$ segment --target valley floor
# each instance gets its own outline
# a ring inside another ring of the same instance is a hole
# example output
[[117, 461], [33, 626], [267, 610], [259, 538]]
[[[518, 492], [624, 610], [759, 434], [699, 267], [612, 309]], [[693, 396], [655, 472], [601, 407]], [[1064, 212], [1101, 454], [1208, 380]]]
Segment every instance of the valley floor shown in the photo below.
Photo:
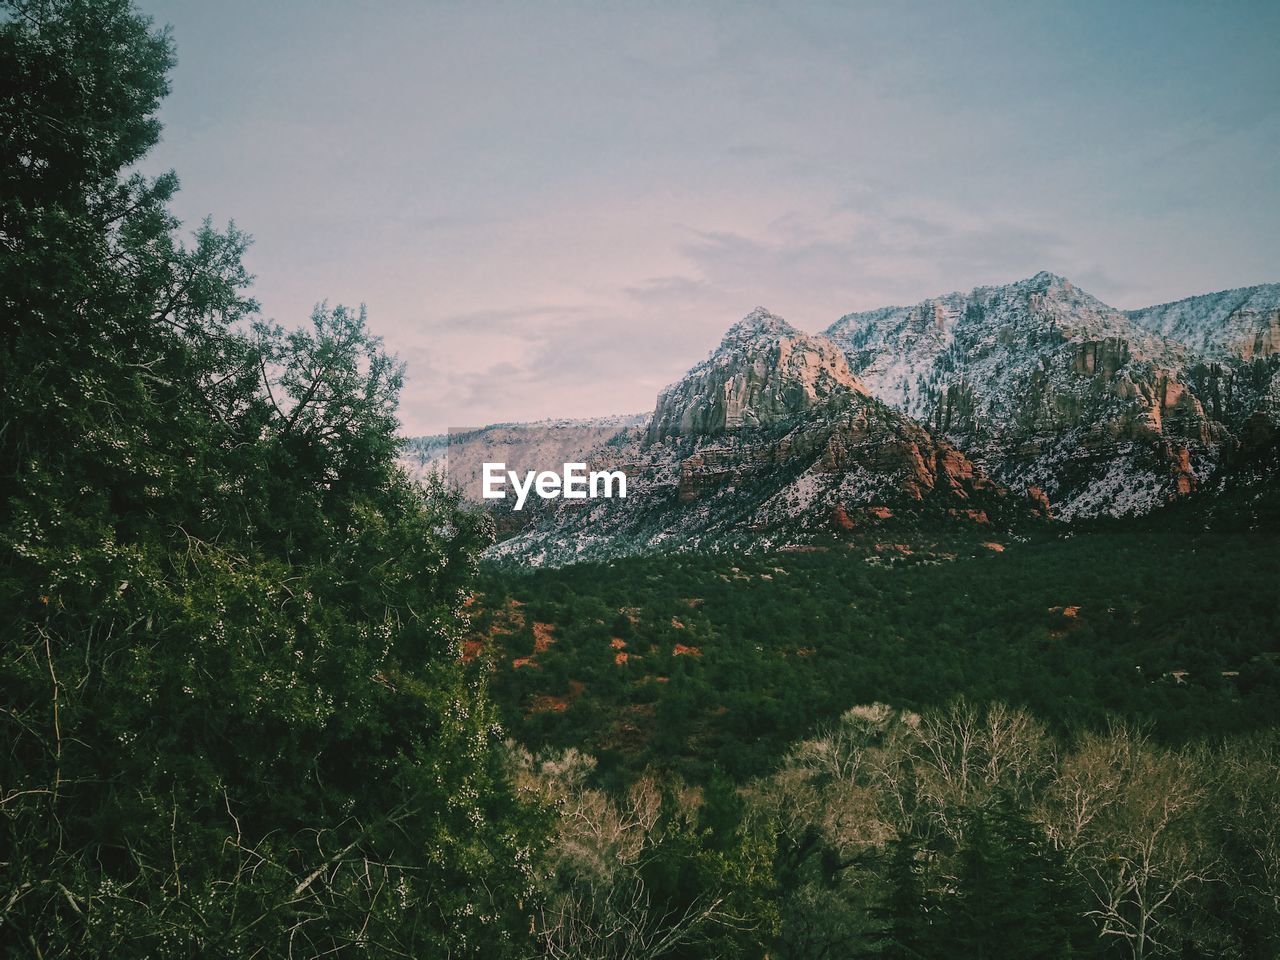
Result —
[[1113, 716], [1148, 724], [1156, 737], [1172, 742], [1239, 732], [1273, 723], [1280, 710], [1280, 554], [1270, 531], [1204, 531], [1190, 516], [1179, 519], [1102, 524], [1077, 532], [1052, 531], [944, 563], [914, 555], [861, 555], [839, 548], [735, 558], [687, 556], [627, 560], [525, 574], [490, 570], [472, 609], [471, 657], [493, 664], [492, 686], [511, 734], [532, 748], [577, 746], [598, 756], [604, 772], [631, 775], [650, 764], [698, 778], [720, 769], [737, 779], [766, 772], [788, 744], [855, 704], [877, 701], [915, 710], [961, 697], [1021, 705], [1061, 731], [1100, 726]]

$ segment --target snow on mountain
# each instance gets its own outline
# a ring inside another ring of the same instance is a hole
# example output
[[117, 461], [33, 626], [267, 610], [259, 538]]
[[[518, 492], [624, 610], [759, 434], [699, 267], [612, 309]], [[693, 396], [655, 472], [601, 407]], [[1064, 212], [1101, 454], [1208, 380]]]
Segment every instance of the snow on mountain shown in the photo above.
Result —
[[1238, 357], [1246, 361], [1280, 353], [1280, 284], [1272, 283], [1217, 292], [1127, 312], [1127, 316], [1140, 327], [1181, 342], [1203, 353], [1218, 357]]
[[766, 425], [822, 405], [841, 393], [866, 392], [850, 371], [844, 353], [827, 338], [805, 334], [760, 306], [728, 330], [718, 348], [705, 360], [660, 393], [648, 435], [652, 441], [675, 435], [710, 434], [747, 427]]
[[627, 500], [539, 501], [519, 514], [493, 506], [502, 539], [490, 556], [523, 563], [559, 564], [655, 550], [784, 548], [840, 539], [879, 551], [886, 536], [952, 538], [958, 528], [987, 525], [987, 536], [1038, 513], [1065, 520], [1144, 513], [1203, 486], [1237, 460], [1249, 437], [1280, 425], [1280, 284], [1223, 292], [1126, 313], [1110, 307], [1060, 276], [1044, 272], [1020, 281], [842, 317], [823, 334], [806, 334], [761, 307], [730, 327], [716, 351], [659, 394], [652, 415], [490, 426], [463, 434], [410, 441], [404, 459], [411, 472], [437, 472], [448, 457], [452, 481], [475, 487], [481, 461], [501, 460], [518, 469], [555, 469], [568, 460], [628, 473]]
[[556, 564], [657, 550], [782, 548], [830, 539], [887, 536], [887, 530], [963, 530], [974, 536], [995, 519], [1028, 518], [1041, 509], [1037, 503], [999, 487], [952, 445], [937, 440], [921, 425], [865, 393], [838, 347], [825, 337], [802, 333], [764, 310], [757, 310], [730, 329], [714, 354], [660, 394], [649, 429], [622, 436], [587, 457], [593, 468], [625, 468], [629, 493], [627, 500], [567, 503], [563, 500], [540, 502], [529, 527], [492, 548], [491, 557], [540, 564]]
[[1187, 346], [1153, 333], [1058, 275], [1043, 272], [1020, 282], [929, 299], [917, 305], [848, 314], [826, 331], [846, 352], [852, 370], [872, 393], [958, 445], [1004, 484], [1044, 488], [1061, 518], [1144, 512], [1195, 485], [1214, 469], [1218, 454], [1215, 429], [1199, 400], [1180, 377], [1200, 356]]
[[475, 497], [484, 460], [507, 463], [512, 469], [542, 469], [581, 459], [583, 455], [619, 433], [649, 423], [649, 413], [577, 419], [549, 419], [538, 421], [493, 424], [483, 427], [408, 439], [400, 458], [401, 465], [415, 478], [424, 478], [430, 473], [445, 474], [469, 496]]

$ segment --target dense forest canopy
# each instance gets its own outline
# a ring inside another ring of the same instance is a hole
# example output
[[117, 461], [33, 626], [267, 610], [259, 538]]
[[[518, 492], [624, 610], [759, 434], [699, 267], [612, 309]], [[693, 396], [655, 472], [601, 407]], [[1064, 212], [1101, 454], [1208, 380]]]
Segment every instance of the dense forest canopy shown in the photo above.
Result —
[[639, 558], [517, 575], [506, 569], [485, 570], [469, 613], [471, 635], [494, 657], [494, 690], [506, 724], [528, 747], [586, 747], [599, 757], [603, 774], [626, 777], [652, 764], [700, 781], [718, 771], [740, 780], [767, 772], [794, 741], [854, 703], [882, 700], [920, 710], [964, 696], [1025, 706], [1060, 733], [1104, 727], [1115, 716], [1148, 728], [1159, 741], [1175, 743], [1267, 728], [1280, 712], [1280, 605], [1273, 587], [1280, 572], [1274, 529], [1207, 529], [1194, 509], [1154, 519], [1104, 524], [1084, 535], [1047, 530], [945, 562], [923, 555], [861, 555], [839, 541], [824, 549], [770, 555]]

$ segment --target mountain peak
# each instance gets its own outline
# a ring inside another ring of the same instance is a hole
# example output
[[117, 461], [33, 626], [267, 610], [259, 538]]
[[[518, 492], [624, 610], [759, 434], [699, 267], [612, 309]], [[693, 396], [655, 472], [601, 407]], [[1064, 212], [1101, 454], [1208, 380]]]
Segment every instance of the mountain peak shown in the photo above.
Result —
[[1071, 285], [1065, 277], [1046, 270], [1041, 270], [1034, 275], [1023, 282], [1025, 285], [1048, 286]]
[[728, 329], [723, 339], [724, 344], [755, 338], [763, 335], [780, 336], [795, 335], [799, 333], [790, 323], [760, 305]]
[[650, 428], [651, 440], [676, 435], [710, 435], [739, 429], [771, 425], [825, 405], [838, 397], [865, 392], [849, 369], [846, 357], [836, 344], [824, 336], [808, 334], [792, 326], [760, 306], [730, 328], [715, 352], [660, 394]]
[[1004, 285], [987, 288], [978, 288], [974, 293], [980, 290], [989, 290], [994, 293], [1005, 291], [1012, 293], [1026, 292], [1039, 293], [1057, 292], [1074, 293], [1084, 293], [1064, 276], [1045, 270], [1041, 270], [1035, 274], [1018, 281]]

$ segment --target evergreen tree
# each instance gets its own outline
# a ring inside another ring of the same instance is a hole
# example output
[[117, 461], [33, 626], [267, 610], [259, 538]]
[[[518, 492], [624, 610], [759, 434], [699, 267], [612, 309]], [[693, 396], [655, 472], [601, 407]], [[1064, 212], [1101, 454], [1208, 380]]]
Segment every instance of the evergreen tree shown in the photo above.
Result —
[[932, 938], [930, 910], [932, 903], [924, 881], [922, 844], [915, 836], [903, 835], [890, 841], [885, 876], [888, 887], [886, 900], [876, 912], [877, 918], [883, 925], [881, 945], [875, 955], [890, 960], [925, 960], [936, 955]]
[[981, 960], [988, 958], [1039, 960], [1062, 960], [1073, 955], [1073, 936], [1083, 912], [1060, 860], [1049, 848], [1039, 830], [1005, 800], [972, 812], [968, 818], [953, 893], [944, 901], [940, 940], [951, 945], [958, 955]]
[[5, 3], [0, 29], [0, 249], [0, 618], [0, 685], [5, 699], [0, 757], [0, 943], [7, 956], [502, 956], [527, 928], [531, 843], [498, 766], [496, 722], [483, 692], [458, 663], [457, 612], [490, 528], [442, 492], [419, 489], [396, 467], [396, 405], [401, 369], [368, 331], [362, 312], [318, 308], [309, 329], [290, 333], [257, 318], [242, 260], [246, 237], [205, 224], [187, 246], [166, 206], [177, 180], [126, 173], [158, 139], [156, 113], [173, 59], [170, 41], [122, 0], [25, 0]]

